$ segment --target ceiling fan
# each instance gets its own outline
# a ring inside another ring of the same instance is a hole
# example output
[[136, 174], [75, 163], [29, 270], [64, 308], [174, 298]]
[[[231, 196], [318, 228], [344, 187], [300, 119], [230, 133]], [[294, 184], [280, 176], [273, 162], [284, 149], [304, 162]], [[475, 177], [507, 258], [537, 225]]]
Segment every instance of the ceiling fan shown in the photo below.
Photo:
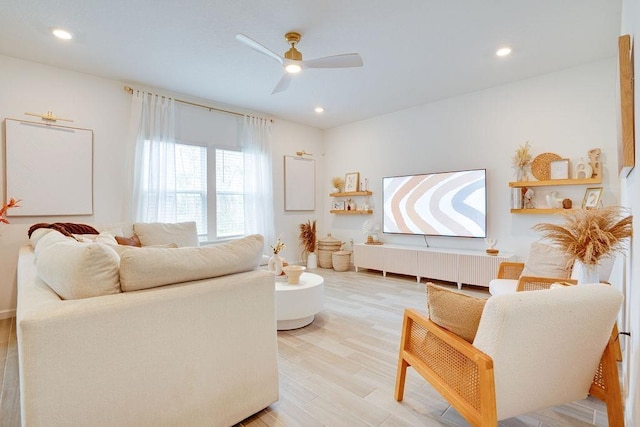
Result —
[[258, 42], [243, 34], [237, 34], [236, 39], [257, 51], [274, 59], [280, 63], [284, 68], [284, 72], [283, 76], [274, 89], [272, 94], [278, 93], [287, 89], [291, 81], [292, 74], [296, 74], [305, 68], [339, 68], [360, 67], [364, 65], [361, 56], [357, 53], [342, 54], [307, 60], [302, 60], [302, 53], [295, 48], [296, 44], [301, 40], [301, 35], [296, 32], [289, 32], [285, 34], [285, 40], [290, 44], [290, 48], [282, 57]]

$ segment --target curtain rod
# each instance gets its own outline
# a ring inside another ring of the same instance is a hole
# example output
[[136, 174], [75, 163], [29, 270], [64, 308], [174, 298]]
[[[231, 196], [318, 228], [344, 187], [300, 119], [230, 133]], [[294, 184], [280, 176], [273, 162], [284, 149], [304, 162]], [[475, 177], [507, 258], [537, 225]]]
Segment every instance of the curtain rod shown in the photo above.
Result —
[[[188, 101], [175, 98], [173, 98], [175, 102], [178, 102], [184, 104], [202, 108], [206, 109], [210, 111], [216, 111], [242, 117], [246, 116], [262, 118], [263, 117], [254, 116], [237, 112], [209, 106]], [[124, 85], [124, 90], [132, 95], [134, 91], [132, 87]], [[272, 123], [275, 121], [272, 119], [265, 119]], [[163, 95], [154, 95], [156, 96], [160, 96], [163, 98], [168, 98]], [[151, 96], [155, 94], [147, 92]]]

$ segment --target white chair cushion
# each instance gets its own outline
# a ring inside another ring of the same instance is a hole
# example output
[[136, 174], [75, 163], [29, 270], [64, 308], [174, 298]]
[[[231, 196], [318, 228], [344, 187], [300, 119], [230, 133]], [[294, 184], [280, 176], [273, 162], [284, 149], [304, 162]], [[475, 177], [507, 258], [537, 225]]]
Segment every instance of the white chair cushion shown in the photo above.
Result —
[[135, 233], [139, 238], [143, 246], [158, 245], [162, 245], [174, 243], [181, 247], [193, 247], [199, 245], [196, 224], [195, 222], [185, 222], [181, 223], [134, 223], [133, 228]]
[[516, 292], [517, 291], [518, 281], [517, 279], [494, 279], [489, 282], [489, 293], [493, 296], [499, 295]]
[[588, 284], [537, 291], [511, 293], [488, 298], [473, 345], [493, 359], [498, 420], [575, 400], [586, 397], [604, 349], [609, 338], [623, 299], [622, 294], [616, 289], [604, 284]]
[[262, 257], [263, 247], [263, 237], [259, 235], [252, 235], [244, 238], [219, 244], [199, 247], [186, 247], [173, 249], [155, 248], [145, 248], [129, 249], [120, 254], [120, 278], [122, 291], [133, 291], [171, 284], [203, 279], [247, 271], [256, 269]]

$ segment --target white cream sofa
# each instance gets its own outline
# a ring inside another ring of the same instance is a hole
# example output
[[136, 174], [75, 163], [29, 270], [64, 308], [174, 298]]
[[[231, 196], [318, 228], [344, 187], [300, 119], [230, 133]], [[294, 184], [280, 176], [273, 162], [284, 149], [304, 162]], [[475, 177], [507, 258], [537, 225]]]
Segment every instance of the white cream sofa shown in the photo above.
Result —
[[[36, 252], [31, 245], [20, 248], [18, 267], [17, 335], [18, 340], [22, 426], [226, 426], [235, 424], [278, 400], [277, 342], [273, 275], [265, 271], [256, 270], [132, 291], [75, 299], [63, 299], [38, 276]], [[194, 257], [194, 251], [209, 250], [205, 255], [214, 256], [214, 248], [155, 249], [156, 263], [169, 251]], [[74, 242], [57, 242], [49, 250], [62, 254]], [[140, 255], [155, 250], [142, 248], [122, 252], [140, 260]], [[230, 254], [241, 257], [237, 248], [226, 248], [223, 259]], [[162, 277], [162, 264], [156, 273]]]

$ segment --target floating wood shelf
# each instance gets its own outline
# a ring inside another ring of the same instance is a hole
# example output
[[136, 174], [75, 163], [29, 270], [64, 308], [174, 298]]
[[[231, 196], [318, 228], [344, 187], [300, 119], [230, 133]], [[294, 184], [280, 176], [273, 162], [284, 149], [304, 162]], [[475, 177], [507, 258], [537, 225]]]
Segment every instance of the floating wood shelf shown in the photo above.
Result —
[[554, 214], [566, 211], [570, 211], [571, 209], [554, 208], [550, 209], [547, 208], [543, 209], [511, 209], [510, 212], [514, 214]]
[[590, 178], [588, 179], [559, 179], [551, 180], [531, 181], [527, 181], [509, 182], [509, 187], [516, 188], [531, 187], [552, 186], [575, 185], [580, 185], [601, 184], [602, 181], [601, 178]]
[[373, 213], [373, 211], [371, 210], [332, 210], [329, 212], [333, 214], [354, 215], [368, 215]]
[[371, 196], [373, 193], [370, 191], [359, 191], [355, 192], [348, 192], [330, 193], [329, 195], [332, 197], [344, 197], [365, 196]]

